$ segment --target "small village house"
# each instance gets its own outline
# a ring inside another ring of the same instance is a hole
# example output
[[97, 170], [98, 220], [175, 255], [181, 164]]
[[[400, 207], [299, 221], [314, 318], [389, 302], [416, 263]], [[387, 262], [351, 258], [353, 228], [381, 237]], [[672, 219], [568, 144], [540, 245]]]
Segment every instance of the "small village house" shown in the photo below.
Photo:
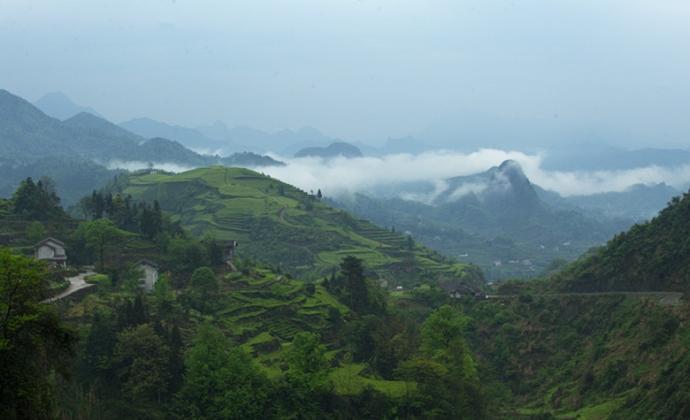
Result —
[[224, 243], [223, 250], [223, 259], [225, 268], [229, 271], [237, 271], [233, 263], [237, 247], [238, 247], [238, 242], [234, 240], [231, 240]]
[[48, 262], [48, 264], [62, 267], [66, 267], [66, 262], [67, 258], [64, 243], [52, 237], [48, 237], [37, 243], [34, 247], [34, 257], [39, 260]]
[[141, 286], [147, 291], [152, 291], [159, 277], [159, 266], [154, 262], [146, 259], [142, 259], [135, 264], [135, 267], [143, 272], [142, 281]]

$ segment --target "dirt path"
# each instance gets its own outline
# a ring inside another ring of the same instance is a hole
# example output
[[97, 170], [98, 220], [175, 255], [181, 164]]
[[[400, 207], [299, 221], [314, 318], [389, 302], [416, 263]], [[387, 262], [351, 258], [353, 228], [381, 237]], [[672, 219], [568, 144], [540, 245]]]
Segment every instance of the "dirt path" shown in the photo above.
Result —
[[90, 284], [85, 282], [85, 277], [96, 273], [92, 271], [86, 271], [88, 272], [81, 273], [76, 276], [68, 278], [67, 279], [70, 283], [67, 289], [66, 289], [57, 295], [43, 301], [42, 303], [51, 303], [62, 299], [80, 290], [88, 288], [94, 286], [94, 284]]
[[[573, 292], [571, 293], [555, 293], [533, 294], [526, 295], [526, 296], [539, 297], [585, 297], [608, 296], [648, 297], [656, 298], [660, 304], [674, 306], [680, 304], [683, 293], [677, 292]], [[486, 299], [506, 299], [519, 297], [521, 295], [487, 295]]]

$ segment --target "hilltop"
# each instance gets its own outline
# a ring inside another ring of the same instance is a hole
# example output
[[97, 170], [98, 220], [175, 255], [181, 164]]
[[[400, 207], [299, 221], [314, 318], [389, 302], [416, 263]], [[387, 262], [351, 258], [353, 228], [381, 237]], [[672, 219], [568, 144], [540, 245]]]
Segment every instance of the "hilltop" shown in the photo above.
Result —
[[44, 95], [36, 101], [33, 104], [46, 114], [54, 118], [61, 120], [65, 120], [78, 114], [84, 112], [101, 117], [101, 115], [91, 107], [82, 106], [77, 104], [68, 97], [63, 92], [52, 92]]
[[453, 263], [427, 248], [416, 245], [410, 238], [378, 227], [367, 221], [356, 219], [344, 211], [335, 209], [320, 201], [317, 196], [308, 194], [282, 182], [247, 169], [215, 167], [197, 169], [175, 175], [156, 171], [121, 177], [113, 188], [131, 196], [136, 200], [150, 201], [158, 200], [163, 210], [195, 235], [209, 234], [220, 240], [239, 240], [241, 254], [284, 268], [301, 275], [312, 276], [328, 276], [345, 256], [352, 255], [360, 258], [390, 286], [409, 283], [415, 279], [440, 279], [461, 280], [477, 285], [481, 283], [481, 276], [476, 268], [469, 265]]

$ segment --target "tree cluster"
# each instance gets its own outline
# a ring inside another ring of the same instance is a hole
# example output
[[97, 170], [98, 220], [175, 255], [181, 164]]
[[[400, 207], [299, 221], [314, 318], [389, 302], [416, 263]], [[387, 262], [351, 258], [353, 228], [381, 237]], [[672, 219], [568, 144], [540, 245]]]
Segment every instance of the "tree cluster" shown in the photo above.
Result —
[[103, 218], [107, 218], [113, 221], [118, 228], [133, 232], [140, 233], [150, 239], [154, 238], [163, 231], [163, 215], [158, 201], [156, 200], [151, 204], [144, 202], [133, 202], [131, 196], [118, 193], [113, 196], [112, 193], [103, 193], [99, 191], [94, 191], [91, 195], [80, 200], [80, 206], [85, 215], [92, 220]]
[[64, 211], [60, 205], [60, 199], [57, 195], [53, 181], [49, 178], [45, 177], [36, 182], [30, 177], [22, 181], [12, 197], [12, 208], [14, 214], [31, 220], [54, 220], [66, 217]]

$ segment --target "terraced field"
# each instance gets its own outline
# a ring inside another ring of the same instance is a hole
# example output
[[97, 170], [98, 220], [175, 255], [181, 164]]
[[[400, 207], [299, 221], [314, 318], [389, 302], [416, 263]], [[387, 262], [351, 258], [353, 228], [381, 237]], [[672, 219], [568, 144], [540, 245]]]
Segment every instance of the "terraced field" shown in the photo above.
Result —
[[410, 250], [406, 236], [377, 227], [367, 221], [354, 218], [344, 211], [332, 208], [296, 188], [264, 175], [245, 169], [220, 167], [198, 169], [178, 174], [155, 172], [142, 173], [125, 178], [119, 189], [137, 199], [148, 201], [158, 200], [162, 208], [187, 229], [197, 235], [210, 234], [219, 240], [239, 240], [239, 255], [259, 259], [306, 279], [315, 279], [330, 274], [345, 256], [352, 255], [361, 258], [369, 270], [386, 280], [390, 286], [405, 285], [423, 278], [434, 280], [440, 276], [457, 278], [476, 283], [482, 281], [476, 270], [468, 270], [466, 265], [444, 261], [439, 255], [423, 247], [417, 246]]
[[[252, 270], [251, 274], [232, 273], [225, 276], [222, 306], [224, 309], [217, 314], [217, 320], [235, 341], [259, 360], [260, 365], [269, 376], [274, 377], [281, 375], [282, 354], [296, 333], [308, 331], [327, 336], [333, 327], [334, 317], [348, 316], [349, 309], [338, 301], [321, 286], [317, 284], [312, 295], [308, 292], [304, 282], [290, 279], [266, 269]], [[393, 397], [401, 397], [414, 385], [399, 381], [388, 381], [367, 376], [363, 365], [336, 362], [338, 366], [333, 372], [332, 379], [337, 392], [346, 395], [357, 394], [367, 387], [372, 387]], [[329, 352], [329, 357], [336, 358], [341, 350], [335, 349]]]

